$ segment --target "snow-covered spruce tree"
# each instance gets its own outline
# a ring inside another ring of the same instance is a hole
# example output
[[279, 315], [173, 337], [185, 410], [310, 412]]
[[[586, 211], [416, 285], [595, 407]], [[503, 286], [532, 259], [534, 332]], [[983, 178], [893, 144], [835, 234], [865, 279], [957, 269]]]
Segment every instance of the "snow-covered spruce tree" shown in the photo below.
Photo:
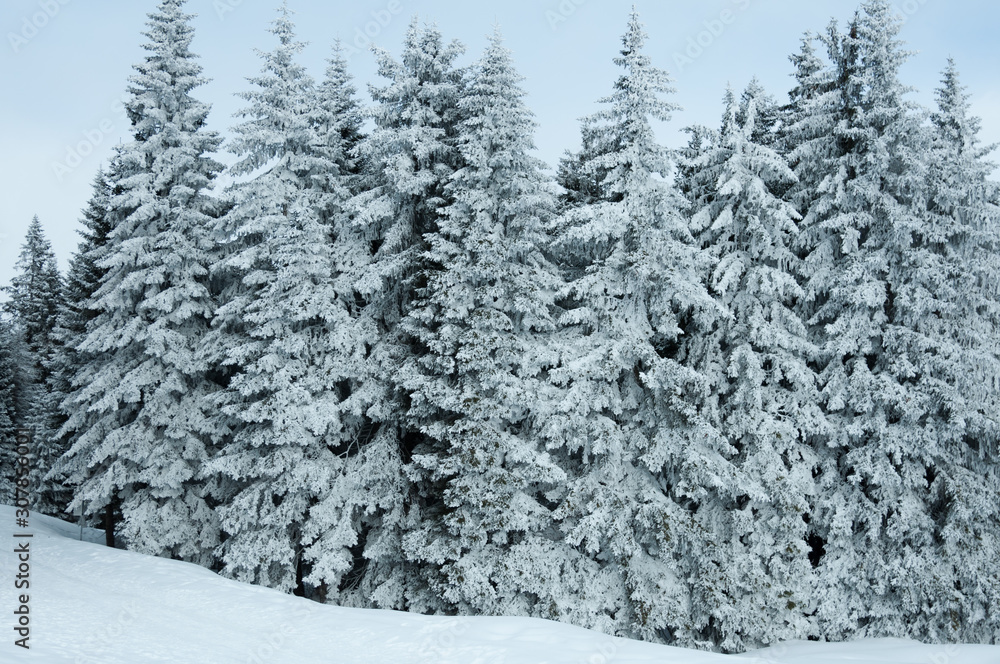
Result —
[[831, 150], [822, 156], [823, 178], [803, 220], [809, 320], [821, 350], [818, 358], [823, 403], [831, 423], [829, 445], [817, 448], [820, 458], [819, 495], [811, 524], [825, 551], [818, 561], [818, 622], [821, 634], [831, 639], [887, 635], [939, 639], [948, 637], [938, 615], [939, 604], [955, 592], [948, 563], [937, 554], [931, 484], [957, 442], [964, 438], [960, 394], [953, 344], [939, 331], [939, 312], [949, 309], [950, 276], [937, 268], [927, 241], [927, 133], [921, 127], [921, 115], [907, 100], [897, 72], [907, 56], [898, 40], [899, 20], [886, 0], [868, 0], [843, 35], [830, 34], [836, 77]]
[[[783, 116], [783, 109], [771, 94], [766, 91], [759, 79], [753, 77], [741, 95], [740, 102], [736, 109], [736, 121], [740, 126], [751, 127], [751, 133], [747, 139], [757, 145], [776, 150], [780, 150], [780, 141]], [[753, 122], [748, 122], [747, 114], [752, 104], [755, 116]], [[771, 181], [771, 187], [787, 185], [787, 182]]]
[[678, 190], [684, 197], [689, 209], [693, 209], [697, 206], [704, 205], [710, 193], [706, 185], [711, 184], [703, 178], [699, 178], [700, 167], [695, 164], [712, 150], [718, 141], [718, 130], [704, 125], [696, 124], [683, 128], [684, 132], [688, 134], [688, 141], [685, 147], [679, 150], [676, 173], [674, 183]]
[[[805, 217], [814, 200], [819, 196], [819, 189], [826, 174], [827, 160], [837, 153], [837, 141], [833, 129], [843, 110], [838, 89], [834, 87], [835, 72], [833, 66], [817, 55], [815, 45], [818, 40], [834, 58], [835, 45], [838, 41], [836, 24], [832, 24], [827, 33], [817, 36], [807, 32], [802, 38], [800, 51], [789, 58], [795, 67], [794, 77], [796, 84], [789, 93], [789, 103], [784, 107], [779, 132], [778, 151], [784, 154], [797, 178], [782, 195], [794, 205], [801, 216]], [[804, 233], [798, 245], [807, 246], [808, 235]], [[806, 312], [804, 304], [800, 302], [799, 311]], [[806, 253], [800, 247], [797, 253]]]
[[[62, 430], [70, 415], [63, 404], [76, 387], [86, 382], [85, 376], [90, 359], [79, 351], [79, 345], [86, 337], [86, 323], [95, 317], [95, 312], [89, 307], [106, 271], [97, 265], [109, 237], [111, 217], [108, 208], [112, 192], [110, 182], [118, 179], [117, 175], [108, 175], [101, 169], [95, 176], [91, 198], [83, 212], [81, 221], [82, 229], [78, 230], [82, 237], [76, 252], [72, 258], [65, 279], [63, 306], [59, 312], [54, 333], [58, 346], [52, 362], [50, 380], [50, 392], [52, 423], [50, 427], [63, 454], [72, 447], [76, 433]], [[64, 508], [71, 499], [72, 488], [64, 486], [65, 458], [59, 457], [49, 472], [45, 482], [58, 486], [70, 494], [60, 500]], [[113, 158], [112, 169], [117, 160]]]
[[[310, 510], [342, 471], [342, 460], [336, 453], [347, 441], [340, 406], [347, 381], [358, 374], [362, 352], [352, 335], [353, 292], [338, 292], [333, 255], [338, 210], [348, 195], [342, 183], [345, 146], [336, 123], [349, 127], [351, 118], [327, 117], [320, 136], [314, 115], [319, 113], [314, 82], [294, 59], [304, 45], [296, 40], [290, 11], [283, 5], [270, 31], [279, 42], [273, 51], [260, 54], [264, 62], [260, 76], [250, 79], [255, 89], [239, 95], [248, 102], [230, 149], [240, 158], [229, 170], [234, 177], [253, 176], [232, 186], [227, 193], [232, 206], [217, 224], [220, 256], [212, 268], [217, 281], [224, 284], [207, 351], [228, 375], [228, 385], [213, 397], [228, 430], [225, 444], [207, 466], [224, 491], [218, 511], [224, 536], [218, 551], [225, 573], [241, 580], [303, 594], [305, 573], [303, 530]], [[350, 112], [350, 99], [327, 101], [341, 105]]]
[[609, 632], [691, 645], [705, 626], [692, 624], [688, 585], [691, 558], [704, 544], [695, 524], [692, 504], [709, 485], [730, 481], [731, 473], [716, 448], [717, 436], [701, 423], [693, 404], [705, 381], [677, 359], [680, 338], [697, 313], [714, 312], [715, 307], [701, 280], [705, 261], [686, 225], [683, 199], [670, 183], [673, 156], [655, 141], [652, 120], [668, 120], [675, 106], [662, 97], [673, 92], [666, 72], [653, 66], [643, 49], [646, 35], [634, 9], [616, 62], [624, 71], [600, 110], [585, 122], [595, 145], [605, 146], [581, 168], [591, 175], [601, 174], [599, 201], [567, 209], [559, 221], [554, 250], [571, 280], [561, 294], [560, 366], [549, 373], [561, 393], [541, 432], [548, 448], [565, 457], [561, 464], [568, 474], [568, 489], [555, 512], [568, 542], [587, 558], [574, 564], [583, 581], [574, 621]]
[[190, 50], [193, 31], [181, 0], [163, 0], [147, 22], [147, 58], [135, 67], [126, 104], [134, 139], [120, 148], [121, 177], [108, 206], [115, 221], [98, 267], [106, 271], [90, 306], [98, 315], [87, 324], [87, 337], [78, 347], [94, 364], [67, 403], [72, 413], [63, 430], [80, 432], [66, 460], [70, 481], [77, 485], [73, 509], [84, 503], [90, 512], [121, 508], [123, 537], [132, 550], [210, 564], [218, 539], [218, 525], [200, 473], [219, 435], [208, 398], [217, 388], [207, 378], [207, 366], [201, 346], [213, 311], [207, 280], [210, 243], [207, 230], [214, 204], [206, 193], [220, 166], [207, 155], [218, 147], [219, 137], [203, 128], [209, 107], [190, 95], [203, 82], [200, 65]]
[[66, 503], [67, 497], [59, 482], [45, 479], [46, 475], [63, 451], [52, 427], [56, 420], [51, 391], [52, 367], [59, 345], [55, 332], [58, 315], [63, 303], [63, 285], [54, 254], [36, 215], [29, 225], [15, 269], [17, 273], [5, 289], [10, 299], [4, 306], [24, 344], [29, 365], [22, 368], [25, 376], [24, 395], [27, 405], [19, 425], [32, 431], [32, 464], [29, 476], [31, 509], [44, 513], [58, 515]]
[[726, 313], [713, 328], [687, 341], [691, 356], [711, 383], [713, 421], [732, 449], [731, 461], [738, 469], [735, 486], [707, 487], [712, 500], [703, 499], [697, 516], [712, 525], [715, 544], [700, 563], [691, 606], [697, 621], [714, 618], [713, 637], [725, 651], [740, 651], [784, 639], [804, 638], [811, 633], [808, 605], [813, 601], [806, 532], [813, 488], [814, 444], [825, 431], [815, 376], [807, 362], [813, 353], [805, 325], [793, 308], [803, 292], [795, 277], [799, 261], [790, 248], [797, 232], [797, 212], [777, 194], [796, 179], [781, 156], [755, 138], [768, 135], [756, 128], [758, 101], [770, 112], [774, 107], [757, 84], [750, 84], [738, 105], [731, 90], [726, 93], [724, 121], [715, 146], [690, 164], [702, 194], [691, 221], [712, 258], [711, 289]]
[[[334, 44], [331, 55], [327, 62], [324, 78], [316, 89], [311, 117], [318, 135], [317, 148], [326, 160], [334, 164], [336, 168], [326, 175], [331, 181], [327, 188], [345, 187], [349, 191], [358, 184], [356, 176], [361, 168], [357, 153], [358, 146], [364, 137], [362, 128], [363, 114], [356, 96], [356, 89], [349, 74], [342, 44], [338, 39]], [[346, 211], [339, 206], [343, 191], [340, 196], [332, 198], [340, 212], [333, 210], [327, 211], [328, 215], [342, 214]]]
[[314, 586], [321, 601], [327, 600], [368, 606], [368, 599], [356, 591], [368, 565], [362, 554], [368, 529], [380, 519], [379, 506], [397, 500], [395, 493], [401, 476], [390, 474], [390, 484], [385, 484], [386, 476], [375, 470], [384, 468], [384, 456], [370, 444], [377, 429], [365, 412], [370, 405], [369, 393], [364, 390], [365, 355], [378, 341], [377, 327], [371, 318], [360, 316], [365, 302], [356, 289], [356, 282], [368, 264], [370, 244], [351, 222], [351, 197], [360, 193], [362, 162], [358, 153], [362, 139], [362, 115], [340, 42], [336, 42], [322, 84], [317, 88], [312, 119], [317, 134], [317, 152], [327, 161], [324, 191], [328, 192], [321, 213], [332, 234], [333, 287], [339, 306], [349, 311], [351, 327], [342, 319], [335, 348], [343, 365], [336, 389], [341, 400], [339, 415], [344, 432], [341, 445], [333, 451], [339, 459], [309, 514], [303, 530], [303, 556], [310, 567], [305, 581]]
[[560, 202], [565, 208], [596, 203], [608, 194], [604, 189], [608, 174], [608, 169], [599, 158], [617, 149], [616, 144], [608, 142], [609, 137], [596, 116], [588, 116], [580, 119], [581, 149], [577, 152], [566, 151], [560, 160], [556, 180], [563, 190], [560, 195]]
[[1000, 283], [998, 221], [1000, 213], [988, 178], [993, 166], [985, 160], [990, 148], [979, 144], [979, 119], [971, 116], [968, 99], [953, 62], [949, 61], [937, 97], [937, 112], [931, 115], [934, 141], [929, 155], [927, 217], [915, 231], [897, 300], [906, 301], [904, 327], [890, 338], [896, 349], [905, 349], [909, 375], [922, 401], [921, 424], [929, 429], [933, 463], [927, 470], [929, 511], [935, 526], [933, 559], [945, 561], [947, 568], [938, 571], [938, 595], [925, 611], [928, 631], [941, 640], [994, 643], [1000, 638], [1000, 623], [990, 608], [1000, 603], [1000, 582], [990, 570], [995, 567], [996, 551], [1000, 549], [1000, 446]]
[[405, 535], [404, 549], [448, 608], [462, 614], [525, 615], [564, 618], [576, 611], [574, 595], [584, 589], [578, 571], [553, 525], [552, 500], [565, 486], [565, 475], [544, 450], [538, 434], [544, 409], [546, 370], [552, 363], [553, 297], [561, 280], [542, 252], [549, 242], [544, 231], [555, 211], [555, 189], [542, 173], [542, 166], [531, 154], [533, 121], [508, 52], [496, 31], [482, 59], [474, 66], [461, 101], [457, 143], [464, 165], [453, 174], [445, 190], [450, 200], [435, 230], [424, 235], [428, 243], [415, 300], [400, 326], [417, 348], [398, 370], [395, 379], [409, 398], [406, 427], [425, 436], [414, 450], [409, 472], [421, 493], [421, 521]]
[[15, 482], [15, 473], [17, 466], [17, 450], [16, 435], [27, 408], [26, 399], [26, 368], [29, 363], [24, 348], [20, 332], [4, 315], [0, 314], [0, 504], [13, 505], [16, 499]]
[[[135, 165], [126, 164], [124, 146], [116, 146], [107, 170], [93, 185], [92, 197], [83, 213], [83, 236], [76, 253], [71, 260], [66, 280], [64, 305], [59, 315], [56, 332], [60, 345], [53, 371], [53, 400], [57, 399], [60, 428], [56, 434], [61, 439], [64, 452], [50, 472], [53, 479], [58, 479], [75, 494], [77, 483], [89, 473], [89, 455], [69, 453], [86, 430], [88, 418], [73, 415], [79, 410], [76, 398], [80, 390], [91, 383], [102, 368], [109, 351], [81, 348], [101, 310], [97, 295], [108, 272], [101, 262], [112, 252], [111, 233], [118, 221], [128, 216], [132, 208], [113, 201], [125, 191], [124, 184]], [[104, 528], [108, 546], [114, 546], [116, 526], [121, 517], [118, 500], [111, 500], [102, 509], [84, 510], [85, 520]], [[91, 443], [101, 440], [99, 435], [91, 438]]]
[[416, 448], [427, 439], [426, 433], [408, 428], [404, 418], [409, 409], [409, 395], [397, 386], [396, 373], [418, 349], [398, 324], [410, 311], [417, 289], [422, 287], [429, 247], [425, 235], [436, 232], [449, 197], [444, 188], [460, 163], [456, 140], [463, 72], [453, 64], [464, 48], [457, 42], [445, 45], [436, 26], [421, 26], [415, 17], [407, 30], [401, 61], [395, 61], [387, 51], [375, 50], [380, 73], [388, 84], [370, 89], [375, 104], [370, 113], [376, 127], [357, 149], [364, 166], [358, 193], [351, 201], [354, 225], [370, 248], [366, 260], [353, 264], [355, 286], [362, 304], [361, 324], [372, 326], [378, 335], [366, 359], [364, 374], [353, 404], [364, 420], [355, 474], [362, 480], [356, 490], [367, 497], [362, 533], [362, 571], [351, 579], [342, 601], [378, 607], [421, 611], [443, 610], [445, 605], [427, 585], [415, 564], [406, 562], [402, 542], [405, 531], [419, 523], [424, 499], [404, 471]]

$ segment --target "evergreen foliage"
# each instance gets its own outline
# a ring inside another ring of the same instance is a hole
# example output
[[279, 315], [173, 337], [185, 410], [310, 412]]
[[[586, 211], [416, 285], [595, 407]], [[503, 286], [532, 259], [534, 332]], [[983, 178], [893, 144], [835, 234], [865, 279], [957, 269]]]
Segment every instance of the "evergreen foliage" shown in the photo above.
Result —
[[118, 177], [109, 206], [114, 222], [97, 267], [106, 271], [89, 307], [96, 312], [78, 349], [93, 357], [94, 368], [69, 399], [70, 417], [63, 432], [80, 432], [68, 454], [67, 467], [70, 481], [77, 485], [73, 509], [85, 502], [90, 512], [121, 510], [121, 533], [133, 550], [208, 563], [218, 540], [218, 519], [208, 499], [214, 488], [203, 480], [205, 466], [220, 435], [208, 398], [217, 388], [208, 378], [203, 342], [214, 309], [207, 281], [210, 243], [207, 231], [214, 206], [206, 192], [221, 167], [208, 156], [220, 144], [217, 135], [203, 128], [209, 107], [193, 98], [190, 92], [202, 83], [200, 66], [189, 48], [194, 34], [181, 0], [163, 0], [148, 21], [146, 59], [135, 67], [126, 106], [135, 139], [121, 147]]
[[229, 185], [218, 200], [208, 193], [222, 167], [211, 158], [221, 139], [205, 127], [209, 108], [191, 95], [203, 81], [184, 0], [161, 0], [145, 31], [147, 58], [135, 67], [126, 106], [134, 135], [97, 177], [82, 219], [82, 239], [63, 283], [37, 218], [31, 223], [0, 326], [0, 500], [12, 500], [16, 428], [36, 430], [33, 509], [56, 514], [79, 510], [106, 527], [109, 544], [200, 563], [237, 579], [344, 605], [433, 613], [536, 616], [679, 646], [739, 652], [786, 639], [882, 637], [996, 643], [1000, 634], [1000, 268], [1000, 194], [955, 64], [948, 61], [933, 113], [908, 101], [899, 20], [886, 0], [865, 0], [851, 21], [802, 38], [787, 103], [782, 106], [753, 79], [741, 95], [726, 92], [721, 127], [692, 126], [686, 146], [676, 153], [659, 144], [655, 130], [675, 112], [671, 79], [647, 54], [645, 30], [633, 9], [615, 62], [621, 73], [597, 112], [582, 120], [580, 149], [565, 154], [553, 179], [533, 155], [535, 123], [512, 58], [497, 30], [475, 65], [460, 67], [463, 46], [414, 18], [398, 58], [374, 49], [382, 84], [370, 87], [373, 106], [362, 109], [339, 43], [319, 83], [302, 66], [290, 8], [281, 4], [259, 75], [252, 77], [230, 143]]
[[551, 309], [558, 276], [542, 252], [548, 241], [544, 229], [554, 213], [555, 198], [539, 164], [531, 155], [533, 123], [509, 55], [495, 32], [485, 53], [473, 70], [458, 109], [462, 119], [457, 128], [457, 147], [463, 163], [444, 188], [449, 201], [434, 231], [423, 235], [428, 245], [413, 306], [400, 325], [417, 349], [399, 368], [396, 379], [410, 399], [405, 421], [409, 429], [422, 432], [425, 440], [414, 451], [408, 475], [423, 489], [421, 523], [404, 537], [407, 556], [420, 565], [430, 585], [452, 611], [495, 615], [536, 613], [535, 604], [556, 601], [548, 595], [559, 562], [551, 560], [556, 548], [548, 533], [553, 516], [545, 496], [560, 489], [566, 477], [539, 444], [539, 399], [552, 354], [545, 343], [554, 328]]
[[15, 269], [19, 272], [5, 289], [10, 299], [3, 306], [13, 325], [10, 335], [18, 337], [18, 341], [11, 340], [12, 344], [22, 343], [25, 357], [19, 368], [22, 375], [21, 396], [25, 403], [15, 424], [31, 433], [31, 469], [29, 475], [29, 502], [32, 510], [57, 515], [65, 504], [65, 491], [58, 480], [47, 479], [46, 475], [64, 451], [53, 429], [56, 419], [55, 404], [52, 397], [53, 366], [59, 351], [59, 342], [55, 331], [59, 312], [63, 304], [63, 285], [54, 254], [36, 215], [29, 225]]

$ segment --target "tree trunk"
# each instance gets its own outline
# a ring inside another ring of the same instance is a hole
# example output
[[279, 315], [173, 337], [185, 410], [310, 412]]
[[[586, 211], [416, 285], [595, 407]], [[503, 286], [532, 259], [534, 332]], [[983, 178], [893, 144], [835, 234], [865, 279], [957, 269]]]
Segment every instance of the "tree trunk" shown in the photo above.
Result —
[[116, 523], [115, 514], [117, 501], [116, 497], [112, 499], [105, 508], [104, 519], [104, 525], [106, 545], [111, 548], [115, 548], [115, 531]]

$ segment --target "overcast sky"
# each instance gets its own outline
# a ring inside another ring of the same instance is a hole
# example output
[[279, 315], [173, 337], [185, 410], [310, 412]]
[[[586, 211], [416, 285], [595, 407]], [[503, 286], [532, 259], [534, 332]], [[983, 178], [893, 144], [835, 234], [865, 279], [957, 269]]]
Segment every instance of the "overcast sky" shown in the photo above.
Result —
[[[95, 171], [105, 163], [112, 146], [127, 136], [128, 124], [118, 107], [134, 63], [141, 61], [144, 23], [157, 0], [4, 0], [0, 5], [0, 87], [4, 100], [0, 107], [0, 286], [9, 283], [28, 222], [37, 213], [64, 269], [78, 242], [76, 231]], [[440, 0], [290, 0], [301, 39], [310, 43], [301, 57], [313, 76], [320, 79], [333, 40], [339, 37], [353, 49], [349, 65], [363, 100], [368, 101], [367, 82], [379, 83], [368, 40], [397, 54], [412, 14], [438, 24], [446, 39], [458, 39], [468, 47], [462, 65], [477, 59], [495, 22], [499, 23], [519, 69], [539, 126], [536, 137], [540, 157], [553, 168], [564, 150], [578, 147], [578, 118], [595, 110], [595, 101], [607, 93], [618, 74], [613, 62], [632, 2], [616, 0], [507, 0], [501, 3]], [[721, 112], [721, 99], [727, 83], [740, 90], [755, 74], [780, 101], [785, 101], [792, 69], [787, 56], [797, 50], [804, 30], [822, 31], [832, 17], [845, 21], [860, 4], [852, 0], [640, 0], [636, 3], [651, 39], [646, 48], [656, 64], [670, 71], [678, 91], [674, 101], [684, 107], [660, 133], [669, 147], [683, 146], [682, 127], [695, 123], [716, 125]], [[918, 89], [911, 98], [930, 106], [948, 55], [955, 58], [977, 115], [982, 116], [984, 140], [1000, 142], [1000, 55], [1000, 3], [983, 1], [895, 0], [897, 11], [906, 17], [902, 37], [916, 53], [903, 71], [905, 82]], [[272, 36], [266, 31], [281, 0], [188, 0], [187, 12], [196, 14], [194, 47], [211, 82], [194, 92], [198, 98], [213, 105], [209, 126], [226, 134], [241, 103], [233, 94], [247, 88], [246, 77], [257, 73], [261, 64], [253, 49], [272, 49]]]

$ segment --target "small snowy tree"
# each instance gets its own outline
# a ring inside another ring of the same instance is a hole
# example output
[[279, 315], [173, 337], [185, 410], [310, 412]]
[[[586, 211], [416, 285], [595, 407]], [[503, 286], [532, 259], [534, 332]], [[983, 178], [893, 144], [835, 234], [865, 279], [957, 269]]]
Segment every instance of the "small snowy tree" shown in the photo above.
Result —
[[59, 515], [67, 502], [65, 491], [58, 481], [46, 478], [47, 473], [64, 451], [53, 427], [57, 416], [51, 396], [52, 368], [59, 349], [56, 327], [58, 315], [63, 303], [63, 285], [54, 254], [36, 215], [29, 225], [15, 269], [17, 273], [5, 289], [11, 299], [4, 306], [24, 344], [28, 365], [21, 368], [25, 375], [24, 395], [27, 405], [19, 424], [32, 431], [33, 443], [30, 482], [30, 504], [35, 511]]
[[18, 455], [16, 435], [27, 408], [25, 399], [27, 383], [25, 372], [28, 363], [19, 331], [5, 316], [0, 315], [0, 502], [9, 505], [14, 504], [16, 497], [15, 481]]
[[[54, 334], [58, 342], [58, 349], [53, 360], [50, 380], [53, 421], [51, 429], [63, 454], [71, 448], [75, 439], [71, 432], [61, 430], [71, 415], [64, 404], [87, 371], [88, 359], [78, 349], [86, 334], [86, 324], [96, 316], [89, 306], [105, 272], [97, 264], [109, 237], [111, 219], [108, 208], [112, 193], [110, 183], [112, 179], [102, 170], [94, 177], [92, 197], [83, 211], [81, 233], [82, 238], [70, 263], [65, 282], [63, 305], [59, 313]], [[49, 471], [46, 482], [63, 484], [65, 476], [64, 460], [61, 456]], [[62, 506], [66, 506], [70, 500], [63, 499]]]
[[[836, 154], [838, 149], [834, 128], [843, 111], [839, 89], [834, 86], [836, 74], [832, 65], [824, 61], [816, 52], [815, 44], [818, 40], [835, 60], [838, 37], [837, 27], [834, 23], [825, 35], [818, 36], [808, 33], [802, 38], [800, 52], [790, 57], [795, 69], [795, 85], [789, 93], [789, 103], [785, 106], [779, 134], [779, 151], [785, 155], [796, 177], [783, 196], [795, 206], [801, 217], [806, 218], [814, 201], [820, 194], [820, 188], [827, 173], [828, 160]], [[806, 254], [810, 245], [811, 229], [808, 224], [803, 224], [803, 232], [796, 247], [799, 254]], [[812, 310], [805, 307], [813, 302], [811, 298], [799, 305], [800, 312], [809, 319]]]
[[66, 405], [72, 413], [63, 430], [80, 432], [66, 460], [70, 481], [77, 485], [73, 509], [84, 503], [92, 511], [121, 509], [121, 533], [131, 548], [145, 553], [167, 555], [208, 564], [218, 540], [218, 521], [209, 503], [201, 473], [220, 432], [215, 430], [208, 397], [215, 391], [201, 347], [213, 309], [207, 282], [210, 214], [214, 206], [205, 192], [221, 167], [206, 155], [218, 148], [219, 138], [204, 128], [209, 107], [191, 97], [191, 91], [203, 82], [200, 65], [190, 50], [193, 31], [181, 0], [164, 0], [149, 17], [145, 61], [135, 67], [126, 106], [135, 139], [121, 147], [119, 177], [109, 207], [115, 221], [98, 267], [106, 271], [90, 306], [98, 315], [87, 324], [87, 337], [77, 349], [91, 357], [92, 367]]

